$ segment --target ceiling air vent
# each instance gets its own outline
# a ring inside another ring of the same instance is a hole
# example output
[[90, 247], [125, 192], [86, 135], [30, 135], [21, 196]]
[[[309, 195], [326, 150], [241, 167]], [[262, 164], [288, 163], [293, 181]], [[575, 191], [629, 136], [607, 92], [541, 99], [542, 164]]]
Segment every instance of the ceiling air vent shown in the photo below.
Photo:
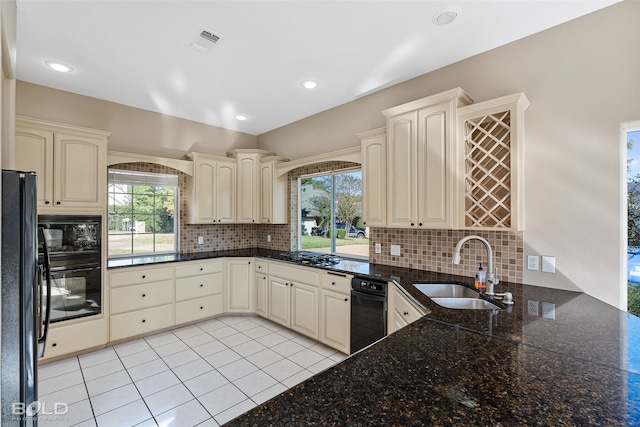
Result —
[[222, 36], [215, 33], [208, 29], [202, 29], [199, 33], [197, 37], [190, 43], [190, 47], [195, 50], [201, 53], [208, 53], [213, 46], [221, 41]]

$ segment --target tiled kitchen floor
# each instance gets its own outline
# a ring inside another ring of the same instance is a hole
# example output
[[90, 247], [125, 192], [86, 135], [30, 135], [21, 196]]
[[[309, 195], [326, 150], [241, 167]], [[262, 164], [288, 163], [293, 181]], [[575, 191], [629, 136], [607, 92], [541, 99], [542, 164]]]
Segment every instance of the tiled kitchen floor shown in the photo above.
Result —
[[57, 401], [70, 405], [67, 415], [41, 417], [40, 426], [145, 426], [199, 426], [203, 427], [218, 426], [342, 360], [345, 355], [297, 333], [257, 316], [227, 316], [176, 329], [41, 366], [39, 370], [39, 399], [48, 411]]

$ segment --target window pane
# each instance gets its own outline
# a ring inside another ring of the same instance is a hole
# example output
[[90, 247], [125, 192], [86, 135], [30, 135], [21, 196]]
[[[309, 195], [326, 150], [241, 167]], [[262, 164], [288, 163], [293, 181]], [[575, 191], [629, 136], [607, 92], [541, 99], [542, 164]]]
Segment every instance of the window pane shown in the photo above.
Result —
[[302, 249], [323, 252], [331, 252], [331, 242], [328, 231], [331, 219], [331, 175], [325, 175], [325, 176], [301, 178], [300, 181], [301, 234], [300, 247]]
[[335, 227], [336, 231], [336, 253], [347, 256], [352, 255], [369, 257], [369, 243], [367, 230], [362, 225], [362, 176], [361, 171], [335, 174], [335, 202], [336, 222]]
[[136, 254], [147, 254], [157, 252], [172, 252], [176, 250], [176, 239], [175, 212], [177, 200], [176, 193], [178, 179], [177, 175], [167, 175], [150, 173], [109, 170], [109, 177], [108, 209], [109, 217], [109, 255]]

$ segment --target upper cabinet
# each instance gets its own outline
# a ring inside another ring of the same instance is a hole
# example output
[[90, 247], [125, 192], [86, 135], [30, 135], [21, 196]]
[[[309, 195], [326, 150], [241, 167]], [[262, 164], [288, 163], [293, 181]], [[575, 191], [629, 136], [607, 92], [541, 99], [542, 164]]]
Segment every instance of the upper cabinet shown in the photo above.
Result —
[[387, 224], [386, 214], [387, 208], [386, 196], [387, 188], [387, 159], [386, 128], [382, 128], [357, 134], [361, 141], [362, 159], [362, 189], [363, 199], [362, 204], [363, 224], [368, 227], [385, 227]]
[[227, 223], [234, 223], [236, 219], [236, 161], [224, 157], [192, 153], [188, 155], [194, 160], [194, 172], [193, 177], [189, 177], [188, 183], [190, 191], [189, 216], [189, 223], [194, 224]]
[[269, 156], [261, 159], [260, 163], [259, 182], [260, 193], [259, 208], [260, 214], [259, 219], [259, 223], [285, 224], [288, 223], [287, 199], [287, 174], [277, 177], [276, 165], [289, 159], [273, 156]]
[[[452, 171], [454, 167], [454, 153], [453, 146], [456, 140], [457, 107], [469, 104], [471, 100], [462, 89], [458, 88], [425, 98], [382, 111], [387, 118], [386, 138], [387, 146], [387, 226], [395, 228], [454, 228], [454, 207], [455, 187]], [[371, 198], [371, 192], [367, 191], [367, 195]]]
[[107, 171], [106, 160], [107, 140], [111, 133], [21, 117], [16, 117], [16, 169], [27, 171], [35, 171], [38, 177], [38, 207], [40, 212], [54, 212], [68, 208], [105, 208], [107, 189], [106, 181]]
[[458, 111], [458, 126], [459, 138], [456, 169], [457, 185], [457, 228], [501, 230], [507, 229], [516, 230], [524, 230], [524, 114], [530, 102], [522, 92], [462, 107]]

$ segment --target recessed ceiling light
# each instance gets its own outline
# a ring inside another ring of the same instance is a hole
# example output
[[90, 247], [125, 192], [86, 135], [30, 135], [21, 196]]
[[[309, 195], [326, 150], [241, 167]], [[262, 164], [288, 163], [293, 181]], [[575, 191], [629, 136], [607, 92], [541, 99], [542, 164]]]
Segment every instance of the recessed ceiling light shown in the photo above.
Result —
[[45, 61], [45, 64], [49, 66], [52, 69], [59, 72], [65, 73], [70, 72], [73, 70], [71, 67], [61, 63], [53, 61]]
[[450, 24], [454, 21], [461, 15], [462, 11], [459, 7], [451, 7], [440, 11], [434, 14], [432, 20], [434, 24], [439, 25], [446, 25]]
[[307, 89], [313, 89], [317, 87], [318, 85], [318, 83], [314, 81], [308, 80], [306, 81], [301, 82], [301, 86]]
[[247, 116], [243, 115], [237, 115], [235, 116], [237, 120], [242, 121], [243, 121], [247, 120]]

